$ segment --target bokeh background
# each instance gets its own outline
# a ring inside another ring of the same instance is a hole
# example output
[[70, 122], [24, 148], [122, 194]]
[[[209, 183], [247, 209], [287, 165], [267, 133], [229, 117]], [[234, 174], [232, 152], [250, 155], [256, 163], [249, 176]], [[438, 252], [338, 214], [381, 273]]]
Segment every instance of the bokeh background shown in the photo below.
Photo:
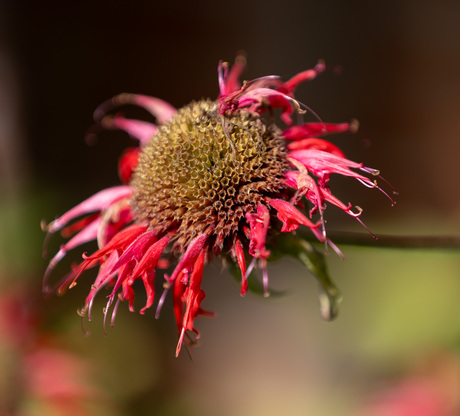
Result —
[[[41, 278], [47, 262], [41, 258], [41, 219], [50, 220], [98, 190], [118, 183], [116, 170], [119, 153], [132, 142], [123, 132], [101, 132], [91, 147], [82, 139], [92, 124], [92, 112], [98, 104], [121, 92], [135, 92], [160, 97], [179, 107], [194, 99], [218, 96], [216, 65], [222, 59], [231, 62], [239, 49], [248, 55], [247, 79], [274, 73], [287, 78], [319, 61], [344, 67], [340, 77], [330, 72], [299, 88], [298, 97], [327, 121], [360, 120], [359, 133], [333, 138], [350, 158], [377, 168], [400, 191], [394, 208], [382, 195], [349, 180], [336, 181], [335, 193], [365, 209], [362, 218], [375, 234], [414, 235], [460, 235], [459, 163], [460, 145], [460, 2], [452, 0], [433, 1], [421, 0], [375, 2], [327, 0], [322, 2], [285, 0], [165, 2], [149, 1], [1, 1], [0, 10], [0, 415], [177, 415], [332, 415], [460, 415], [460, 257], [458, 249], [421, 250], [342, 246], [346, 260], [329, 255], [330, 272], [344, 295], [338, 319], [329, 324], [319, 318], [316, 283], [300, 266], [285, 259], [270, 268], [271, 285], [288, 292], [277, 299], [240, 298], [238, 285], [217, 263], [206, 270], [204, 286], [208, 296], [203, 306], [217, 312], [218, 318], [197, 321], [203, 337], [199, 347], [174, 359], [176, 335], [172, 314], [165, 307], [161, 320], [155, 321], [152, 311], [143, 317], [120, 308], [116, 326], [104, 337], [99, 316], [84, 326], [92, 335], [84, 336], [76, 310], [81, 307], [88, 287], [81, 283], [63, 298], [42, 299]], [[362, 231], [358, 223], [331, 208], [327, 211], [329, 230]]]

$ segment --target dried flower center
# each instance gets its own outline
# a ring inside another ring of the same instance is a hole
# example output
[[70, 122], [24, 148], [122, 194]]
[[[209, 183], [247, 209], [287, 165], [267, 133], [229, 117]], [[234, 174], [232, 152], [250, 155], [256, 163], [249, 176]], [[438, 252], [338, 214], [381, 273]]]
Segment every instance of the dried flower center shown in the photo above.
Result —
[[151, 226], [161, 232], [176, 230], [175, 253], [183, 253], [191, 239], [206, 231], [212, 230], [211, 239], [215, 252], [219, 252], [236, 233], [242, 233], [245, 213], [254, 212], [258, 204], [266, 202], [266, 198], [276, 196], [284, 186], [284, 176], [287, 166], [284, 143], [279, 129], [246, 111], [238, 111], [230, 115], [217, 115], [217, 102], [208, 100], [190, 104], [183, 108], [169, 121], [162, 125], [143, 150], [132, 181], [133, 192], [133, 206], [137, 221], [148, 221]]

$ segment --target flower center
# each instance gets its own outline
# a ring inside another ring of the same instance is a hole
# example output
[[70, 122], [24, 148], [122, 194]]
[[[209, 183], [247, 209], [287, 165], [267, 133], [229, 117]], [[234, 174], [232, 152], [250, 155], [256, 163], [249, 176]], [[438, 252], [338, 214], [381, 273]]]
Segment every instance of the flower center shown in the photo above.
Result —
[[138, 166], [132, 178], [133, 196], [132, 202], [136, 220], [146, 222], [160, 232], [175, 231], [176, 240], [173, 249], [178, 254], [183, 252], [192, 239], [206, 231], [209, 235], [215, 252], [220, 252], [226, 243], [230, 243], [235, 235], [243, 232], [243, 226], [247, 225], [243, 215], [249, 212], [255, 212], [257, 206], [276, 196], [284, 187], [284, 174], [287, 169], [286, 152], [280, 130], [275, 126], [248, 112], [239, 110], [229, 115], [218, 115], [216, 102], [208, 100], [193, 103], [179, 110], [173, 118], [161, 126], [141, 153]]

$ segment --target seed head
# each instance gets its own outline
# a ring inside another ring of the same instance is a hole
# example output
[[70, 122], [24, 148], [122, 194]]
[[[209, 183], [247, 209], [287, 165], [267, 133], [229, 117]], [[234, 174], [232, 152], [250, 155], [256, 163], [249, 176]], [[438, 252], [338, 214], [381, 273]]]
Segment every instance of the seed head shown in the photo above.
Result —
[[151, 227], [163, 232], [175, 230], [174, 252], [179, 255], [184, 253], [191, 240], [206, 231], [209, 236], [208, 244], [217, 255], [225, 245], [229, 249], [235, 236], [242, 237], [242, 228], [245, 213], [254, 211], [257, 206], [266, 202], [267, 198], [276, 197], [284, 187], [284, 175], [288, 167], [284, 142], [279, 128], [242, 109], [228, 115], [217, 114], [217, 103], [208, 100], [193, 103], [179, 110], [173, 118], [161, 126], [142, 151], [131, 184], [133, 191], [132, 202], [136, 220], [149, 223]]

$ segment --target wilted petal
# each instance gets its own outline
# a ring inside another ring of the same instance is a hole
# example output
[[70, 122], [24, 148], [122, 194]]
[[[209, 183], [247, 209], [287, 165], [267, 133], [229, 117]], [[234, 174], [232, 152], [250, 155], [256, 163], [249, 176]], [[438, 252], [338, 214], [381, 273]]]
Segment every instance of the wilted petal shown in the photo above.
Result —
[[294, 231], [301, 225], [305, 225], [310, 228], [315, 235], [319, 241], [324, 242], [324, 236], [316, 230], [320, 224], [314, 224], [299, 211], [287, 201], [279, 199], [272, 199], [269, 204], [278, 211], [277, 217], [283, 222], [282, 232], [290, 232]]
[[58, 263], [63, 259], [67, 252], [76, 247], [83, 244], [96, 239], [99, 227], [102, 219], [98, 218], [88, 225], [81, 231], [72, 238], [65, 244], [61, 247], [57, 254], [52, 258], [45, 272], [43, 282], [43, 289], [46, 293], [48, 286], [48, 281], [51, 273]]
[[170, 278], [166, 279], [170, 282], [173, 282], [177, 277], [180, 272], [184, 273], [186, 279], [188, 279], [189, 273], [193, 270], [195, 263], [203, 248], [209, 236], [205, 232], [192, 240], [188, 246], [186, 251], [179, 262]]
[[320, 60], [314, 69], [310, 69], [299, 73], [283, 84], [283, 91], [285, 88], [288, 92], [293, 93], [296, 88], [300, 83], [309, 81], [317, 77], [320, 73], [324, 72], [326, 68], [324, 62]]
[[193, 327], [194, 321], [199, 312], [200, 305], [205, 297], [205, 292], [201, 288], [202, 277], [205, 257], [205, 252], [203, 251], [196, 260], [194, 268], [190, 278], [190, 283], [188, 287], [186, 287], [184, 294], [184, 301], [186, 309], [182, 321], [182, 327], [178, 343], [176, 349], [176, 357], [179, 355], [186, 330], [192, 330], [198, 335], [199, 335], [198, 331]]
[[244, 296], [246, 294], [248, 287], [246, 269], [246, 265], [243, 246], [240, 240], [236, 238], [233, 245], [232, 250], [232, 254], [233, 258], [237, 261], [238, 266], [241, 272], [242, 279], [241, 288], [241, 296]]
[[343, 123], [337, 124], [317, 122], [309, 122], [302, 125], [291, 126], [283, 131], [283, 137], [287, 140], [298, 140], [330, 134], [335, 133], [340, 133], [349, 131], [353, 133], [357, 131], [359, 123], [355, 120], [353, 120], [349, 123]]
[[130, 187], [126, 185], [118, 186], [102, 190], [76, 206], [57, 219], [51, 222], [46, 228], [49, 233], [53, 233], [60, 229], [70, 221], [84, 214], [96, 211], [101, 211], [119, 199], [131, 196], [132, 191]]
[[137, 105], [144, 108], [154, 116], [155, 116], [159, 124], [161, 124], [169, 120], [176, 114], [177, 110], [167, 102], [158, 98], [137, 94], [124, 93], [116, 96], [100, 105], [94, 112], [94, 118], [97, 120], [101, 120], [108, 112], [114, 108], [122, 105], [131, 104]]
[[253, 257], [258, 258], [268, 258], [270, 254], [270, 251], [266, 250], [265, 245], [266, 241], [266, 237], [269, 225], [270, 218], [268, 208], [261, 204], [257, 206], [257, 213], [246, 213], [246, 219], [250, 226], [250, 239], [249, 252]]
[[117, 129], [122, 130], [126, 132], [131, 136], [140, 141], [141, 145], [147, 144], [148, 142], [157, 131], [157, 126], [151, 123], [139, 120], [127, 119], [121, 116], [116, 116], [114, 117], [105, 117], [102, 121], [102, 126], [107, 129]]
[[344, 153], [336, 146], [330, 142], [319, 138], [308, 138], [292, 142], [287, 145], [287, 149], [291, 151], [296, 150], [305, 150], [309, 149], [320, 150], [334, 155], [342, 158], [346, 158], [345, 157]]

